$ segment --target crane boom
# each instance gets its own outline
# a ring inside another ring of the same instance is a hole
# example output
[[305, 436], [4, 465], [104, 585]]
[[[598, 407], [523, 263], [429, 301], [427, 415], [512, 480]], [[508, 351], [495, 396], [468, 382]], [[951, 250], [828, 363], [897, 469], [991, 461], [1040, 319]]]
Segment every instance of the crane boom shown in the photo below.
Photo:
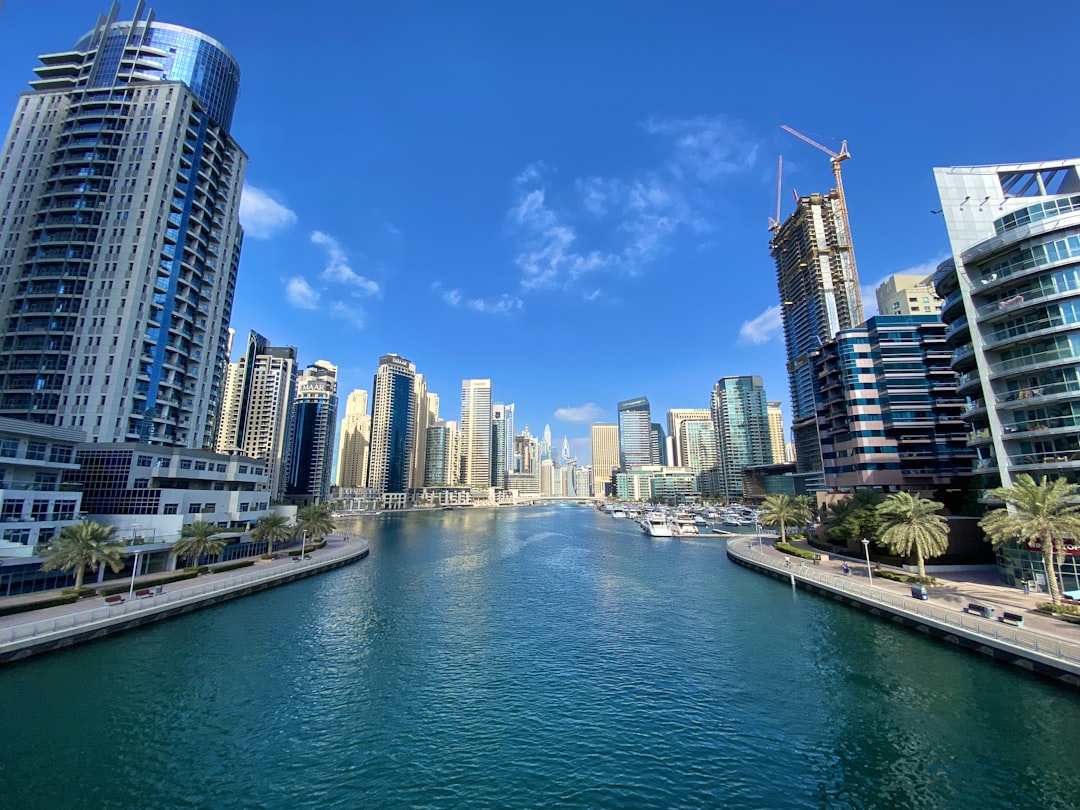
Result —
[[783, 158], [781, 154], [778, 159], [777, 190], [776, 217], [769, 219], [769, 224], [768, 231], [773, 232], [779, 230], [780, 226], [781, 205], [782, 185], [782, 176]]

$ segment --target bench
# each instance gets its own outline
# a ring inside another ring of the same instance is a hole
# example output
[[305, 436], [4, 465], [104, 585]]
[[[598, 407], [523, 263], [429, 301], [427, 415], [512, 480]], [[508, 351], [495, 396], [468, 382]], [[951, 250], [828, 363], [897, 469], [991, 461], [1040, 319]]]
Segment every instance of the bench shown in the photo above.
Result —
[[1023, 615], [1008, 612], [1004, 612], [1001, 617], [1001, 621], [1008, 624], [1011, 624], [1017, 627], [1023, 627], [1024, 621]]
[[120, 594], [116, 594], [105, 597], [105, 603], [109, 605], [118, 604], [123, 603], [125, 600], [124, 596]]
[[150, 597], [154, 595], [150, 588], [144, 588], [135, 591], [135, 597], [140, 598]]
[[969, 603], [964, 609], [965, 612], [972, 613], [983, 618], [990, 619], [996, 619], [996, 609], [991, 606], [985, 606], [975, 603]]

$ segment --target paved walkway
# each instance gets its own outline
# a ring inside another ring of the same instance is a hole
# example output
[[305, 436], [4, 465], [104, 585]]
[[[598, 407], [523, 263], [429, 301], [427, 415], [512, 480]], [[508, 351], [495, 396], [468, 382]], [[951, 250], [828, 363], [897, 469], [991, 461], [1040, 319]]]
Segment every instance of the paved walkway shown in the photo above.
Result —
[[[927, 586], [930, 603], [962, 613], [969, 602], [996, 607], [998, 619], [1003, 612], [1018, 613], [1024, 616], [1024, 629], [1072, 643], [1080, 643], [1080, 624], [1074, 624], [1037, 612], [1036, 606], [1051, 601], [1047, 593], [1024, 594], [1021, 589], [1000, 584], [996, 571], [975, 569], [968, 572], [928, 573], [936, 578], [936, 584]], [[772, 546], [775, 536], [763, 535], [760, 551], [768, 556], [789, 562], [789, 566], [809, 568], [847, 579], [857, 580], [894, 593], [910, 597], [910, 585], [878, 577], [869, 576], [865, 559], [822, 554], [830, 557], [818, 564], [776, 551]], [[791, 544], [809, 551], [819, 552], [804, 541], [798, 541]], [[900, 568], [882, 566], [883, 570], [904, 574], [911, 574]], [[746, 540], [757, 550], [757, 542], [752, 534]], [[852, 573], [844, 576], [843, 567], [846, 561]]]
[[[254, 572], [263, 573], [295, 567], [304, 563], [288, 555], [288, 549], [277, 551], [278, 558], [269, 560], [256, 558], [253, 565], [218, 573], [204, 573], [195, 578], [169, 583], [161, 586], [163, 594], [167, 594], [174, 598], [182, 596], [185, 591], [206, 590], [206, 586], [212, 583], [223, 584], [229, 581], [247, 577]], [[14, 628], [47, 619], [55, 619], [74, 615], [105, 606], [105, 598], [100, 596], [82, 599], [70, 604], [25, 611], [0, 617], [0, 640], [9, 634], [2, 632], [7, 628]], [[348, 539], [344, 536], [328, 536], [326, 545], [320, 549], [310, 552], [311, 563], [334, 556], [362, 541], [354, 536]], [[61, 595], [60, 589], [0, 598], [0, 606], [39, 601]], [[145, 586], [141, 583], [152, 583], [164, 574], [160, 572], [135, 578], [135, 591]], [[117, 580], [103, 582], [97, 587], [117, 587], [131, 583], [131, 579]], [[156, 596], [146, 600], [148, 604], [157, 600]], [[122, 595], [127, 599], [127, 592]]]

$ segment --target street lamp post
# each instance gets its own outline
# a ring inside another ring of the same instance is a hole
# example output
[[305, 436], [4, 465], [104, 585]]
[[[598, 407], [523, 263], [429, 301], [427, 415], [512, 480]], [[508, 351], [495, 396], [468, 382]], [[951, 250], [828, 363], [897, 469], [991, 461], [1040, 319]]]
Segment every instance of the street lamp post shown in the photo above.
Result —
[[133, 570], [129, 590], [128, 600], [133, 599], [135, 579], [138, 569], [140, 551], [136, 550], [133, 565]]
[[761, 531], [760, 522], [757, 520], [755, 520], [755, 530], [757, 537], [759, 552], [760, 552], [762, 545]]
[[863, 538], [861, 542], [864, 546], [864, 549], [866, 557], [866, 561], [868, 573], [868, 578], [872, 585], [872, 571], [870, 559], [869, 554], [869, 539]]

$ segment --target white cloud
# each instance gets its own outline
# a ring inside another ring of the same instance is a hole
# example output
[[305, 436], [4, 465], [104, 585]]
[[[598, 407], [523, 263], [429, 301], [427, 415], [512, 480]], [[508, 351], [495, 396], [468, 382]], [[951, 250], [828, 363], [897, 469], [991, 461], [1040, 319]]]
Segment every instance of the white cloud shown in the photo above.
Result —
[[724, 175], [746, 172], [753, 168], [757, 159], [758, 147], [738, 121], [722, 116], [701, 116], [679, 119], [649, 119], [643, 125], [646, 132], [653, 135], [665, 135], [673, 137], [673, 150], [670, 169], [681, 179], [687, 172], [703, 182], [709, 183]]
[[286, 285], [286, 297], [289, 303], [298, 308], [312, 310], [317, 309], [320, 296], [301, 275], [289, 279]]
[[354, 328], [359, 329], [363, 329], [365, 325], [365, 319], [366, 315], [363, 309], [358, 306], [350, 306], [341, 301], [337, 301], [331, 306], [330, 311], [331, 316], [337, 319], [345, 321]]
[[435, 292], [439, 294], [443, 301], [452, 307], [456, 307], [461, 303], [462, 297], [460, 290], [456, 289], [444, 289], [441, 282], [435, 281], [430, 288]]
[[348, 255], [337, 240], [332, 236], [321, 231], [314, 231], [310, 238], [312, 243], [323, 248], [327, 255], [327, 263], [322, 275], [329, 280], [354, 287], [363, 294], [377, 296], [381, 294], [381, 289], [378, 283], [356, 273], [350, 265]]
[[291, 210], [271, 197], [269, 193], [250, 184], [245, 183], [240, 201], [239, 214], [246, 235], [256, 239], [268, 239], [277, 232], [295, 223], [298, 216]]
[[738, 345], [759, 345], [769, 342], [782, 330], [782, 309], [780, 305], [770, 307], [753, 319], [743, 323], [740, 329], [738, 341]]
[[519, 297], [504, 294], [497, 298], [490, 300], [474, 299], [467, 302], [467, 306], [477, 312], [500, 314], [524, 308], [524, 303]]
[[602, 408], [594, 403], [590, 402], [581, 406], [575, 407], [566, 407], [557, 409], [554, 414], [554, 418], [559, 421], [581, 423], [590, 423], [602, 416], [604, 412]]

